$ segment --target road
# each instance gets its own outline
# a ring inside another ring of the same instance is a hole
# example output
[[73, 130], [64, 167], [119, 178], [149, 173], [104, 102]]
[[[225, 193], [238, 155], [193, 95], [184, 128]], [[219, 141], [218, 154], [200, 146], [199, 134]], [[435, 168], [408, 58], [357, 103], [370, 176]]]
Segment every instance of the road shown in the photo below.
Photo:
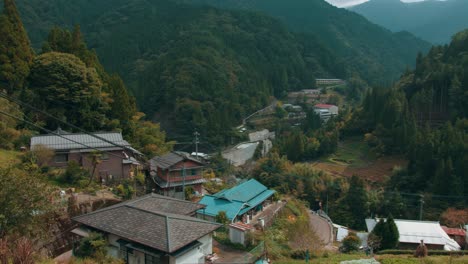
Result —
[[330, 223], [325, 219], [316, 214], [309, 212], [310, 220], [310, 224], [313, 229], [316, 233], [318, 237], [322, 240], [323, 245], [326, 247], [331, 246], [333, 242], [332, 231], [332, 227]]

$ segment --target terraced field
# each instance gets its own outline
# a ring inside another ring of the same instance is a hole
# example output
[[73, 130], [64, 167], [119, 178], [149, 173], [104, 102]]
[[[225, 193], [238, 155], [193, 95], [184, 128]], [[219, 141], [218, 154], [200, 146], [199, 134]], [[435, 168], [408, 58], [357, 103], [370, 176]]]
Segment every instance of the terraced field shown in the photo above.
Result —
[[332, 175], [339, 176], [350, 177], [353, 175], [358, 175], [370, 182], [379, 183], [383, 181], [389, 177], [396, 166], [403, 167], [407, 165], [407, 161], [402, 156], [389, 156], [377, 158], [372, 154], [364, 141], [360, 139], [352, 139], [340, 143], [337, 152], [316, 162], [312, 163], [314, 168], [327, 172]]

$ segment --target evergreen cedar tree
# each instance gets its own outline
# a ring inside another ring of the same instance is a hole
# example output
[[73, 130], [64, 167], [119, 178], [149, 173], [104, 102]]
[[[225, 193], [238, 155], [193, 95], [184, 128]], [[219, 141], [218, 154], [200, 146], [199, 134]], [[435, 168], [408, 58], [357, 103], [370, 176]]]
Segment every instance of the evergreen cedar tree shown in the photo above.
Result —
[[18, 94], [23, 86], [25, 78], [29, 75], [29, 66], [31, 63], [34, 55], [30, 46], [30, 42], [22, 23], [14, 1], [12, 0], [4, 0], [4, 5], [3, 12], [0, 16], [0, 90], [5, 90], [10, 94]]
[[386, 222], [384, 219], [380, 219], [378, 223], [376, 225], [371, 233], [380, 239], [380, 247], [375, 250], [378, 250], [393, 249], [397, 247], [399, 240], [399, 232], [397, 227], [392, 216], [391, 215], [387, 218]]

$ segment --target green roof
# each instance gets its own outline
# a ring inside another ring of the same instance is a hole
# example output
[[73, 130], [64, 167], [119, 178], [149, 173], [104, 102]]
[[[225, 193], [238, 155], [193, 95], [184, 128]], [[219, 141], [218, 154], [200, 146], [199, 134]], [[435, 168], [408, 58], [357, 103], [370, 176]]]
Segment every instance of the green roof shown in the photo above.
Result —
[[212, 216], [216, 216], [220, 211], [225, 211], [227, 216], [230, 220], [234, 219], [242, 208], [244, 207], [244, 203], [236, 201], [228, 201], [224, 199], [220, 199], [214, 196], [209, 195], [205, 195], [199, 203], [207, 206], [203, 209], [199, 209], [197, 212], [201, 214]]
[[228, 218], [230, 220], [234, 219], [237, 215], [241, 215], [254, 208], [273, 195], [275, 191], [269, 189], [254, 179], [245, 182], [230, 189], [223, 190], [213, 195], [205, 195], [199, 203], [207, 206], [205, 209], [201, 209], [197, 211], [198, 213], [211, 216], [216, 216], [220, 211], [225, 211]]
[[226, 189], [214, 195], [214, 196], [218, 198], [222, 198], [226, 199], [230, 201], [239, 201], [245, 203], [254, 198], [266, 190], [268, 188], [262, 184], [254, 179], [250, 180], [242, 183], [230, 189]]

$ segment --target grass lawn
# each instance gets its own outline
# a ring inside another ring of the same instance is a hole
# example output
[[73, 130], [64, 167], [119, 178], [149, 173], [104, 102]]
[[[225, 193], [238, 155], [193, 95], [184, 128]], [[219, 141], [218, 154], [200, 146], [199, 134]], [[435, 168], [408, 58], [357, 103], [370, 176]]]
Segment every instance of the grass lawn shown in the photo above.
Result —
[[20, 158], [19, 157], [21, 153], [17, 151], [12, 151], [8, 150], [0, 149], [0, 167], [4, 168], [17, 163], [20, 162]]
[[[461, 264], [468, 263], [468, 256], [430, 256], [423, 259], [419, 259], [409, 255], [376, 255], [374, 258], [382, 264], [446, 264], [450, 263], [455, 264]], [[363, 254], [340, 254], [330, 253], [330, 256], [323, 256], [316, 258], [311, 258], [309, 263], [328, 264], [338, 264], [342, 261], [368, 259], [370, 259]], [[300, 264], [305, 263], [305, 260], [282, 260], [274, 261], [275, 264]]]

